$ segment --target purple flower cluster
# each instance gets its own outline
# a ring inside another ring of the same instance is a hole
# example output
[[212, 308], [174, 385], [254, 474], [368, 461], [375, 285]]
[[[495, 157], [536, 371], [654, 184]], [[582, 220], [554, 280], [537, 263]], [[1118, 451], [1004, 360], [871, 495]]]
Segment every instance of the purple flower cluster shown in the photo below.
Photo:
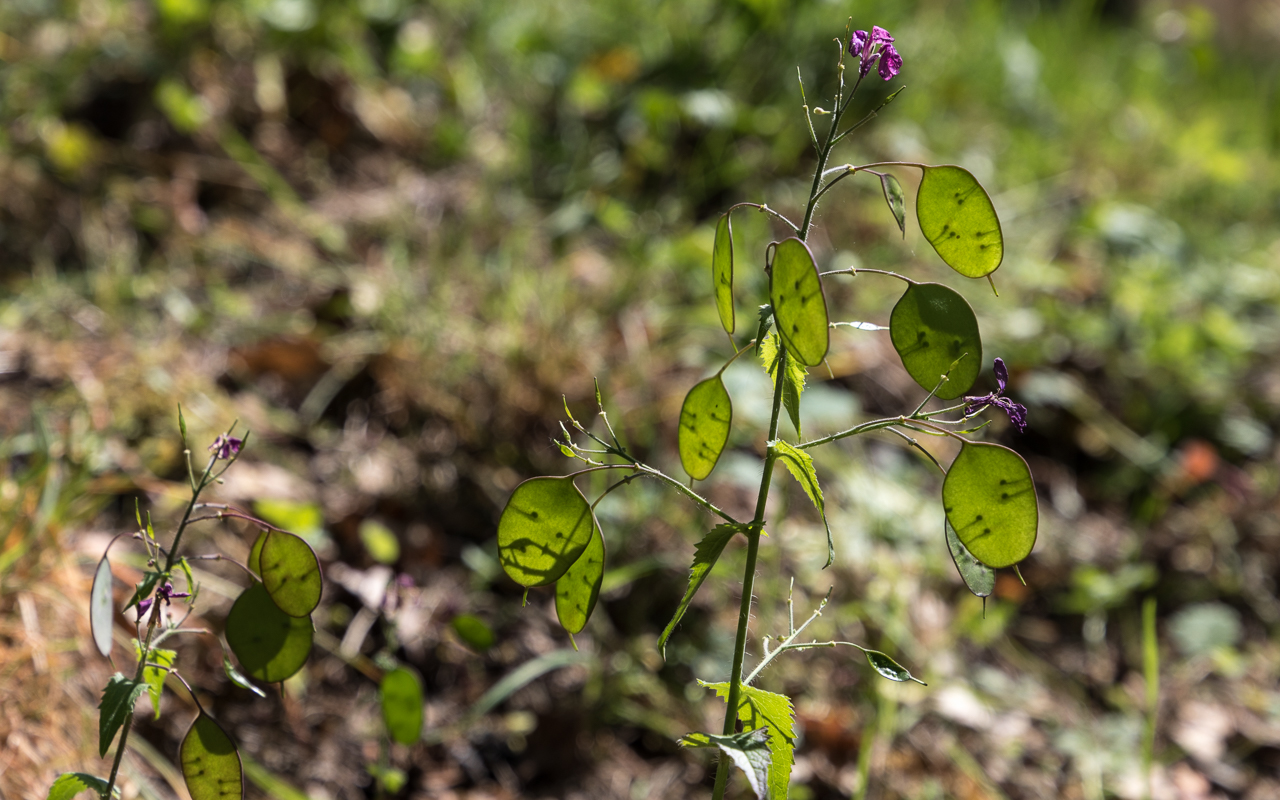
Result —
[[894, 38], [888, 31], [877, 26], [873, 26], [871, 33], [860, 30], [854, 32], [850, 39], [849, 53], [859, 57], [859, 77], [865, 77], [878, 62], [878, 71], [883, 80], [889, 81], [900, 72], [902, 65], [902, 58], [893, 46]]
[[1027, 407], [1002, 396], [1008, 385], [1008, 370], [1002, 359], [994, 358], [994, 373], [999, 384], [996, 392], [980, 396], [966, 396], [965, 400], [968, 404], [963, 412], [966, 417], [973, 416], [989, 406], [994, 406], [1004, 411], [1008, 416], [1011, 422], [1018, 427], [1019, 432], [1025, 432], [1027, 425]]
[[241, 438], [219, 435], [208, 449], [215, 454], [215, 459], [221, 459], [226, 460], [238, 455], [243, 442]]
[[177, 592], [169, 581], [156, 590], [154, 598], [149, 598], [139, 601], [137, 608], [137, 619], [139, 623], [156, 600], [163, 601], [165, 605], [169, 605], [172, 598], [183, 598], [190, 597], [190, 593]]

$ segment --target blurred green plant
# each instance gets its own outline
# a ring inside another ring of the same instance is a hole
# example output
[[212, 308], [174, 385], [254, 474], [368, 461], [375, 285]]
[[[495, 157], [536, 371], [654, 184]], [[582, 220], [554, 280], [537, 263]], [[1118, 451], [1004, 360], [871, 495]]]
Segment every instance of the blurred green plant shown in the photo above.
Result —
[[[976, 321], [967, 301], [951, 289], [882, 270], [851, 268], [820, 273], [807, 241], [818, 201], [844, 179], [863, 172], [878, 178], [889, 210], [900, 227], [904, 224], [904, 192], [886, 167], [920, 169], [915, 213], [926, 238], [945, 262], [964, 278], [989, 278], [1003, 260], [1003, 235], [991, 200], [972, 174], [962, 168], [900, 161], [828, 167], [834, 146], [877, 116], [902, 91], [894, 92], [855, 123], [845, 124], [845, 115], [864, 80], [874, 68], [886, 82], [898, 74], [903, 62], [888, 31], [877, 27], [846, 33], [849, 64], [857, 73], [850, 87], [845, 85], [846, 45], [838, 39], [837, 85], [830, 109], [811, 107], [800, 84], [803, 112], [817, 160], [804, 218], [798, 225], [766, 204], [740, 203], [727, 210], [717, 226], [711, 269], [715, 309], [735, 352], [713, 376], [694, 385], [679, 411], [678, 448], [689, 486], [634, 456], [613, 430], [598, 383], [595, 398], [603, 431], [598, 434], [575, 419], [566, 401], [559, 450], [587, 467], [565, 476], [529, 478], [513, 490], [497, 526], [498, 556], [507, 575], [526, 589], [554, 585], [557, 616], [570, 637], [582, 630], [595, 607], [604, 575], [606, 554], [595, 508], [607, 495], [644, 476], [682, 494], [719, 522], [696, 547], [687, 591], [657, 643], [661, 651], [729, 543], [742, 536], [747, 546], [737, 630], [728, 681], [701, 684], [727, 702], [721, 733], [691, 732], [680, 739], [681, 745], [722, 752], [713, 792], [716, 800], [725, 796], [731, 764], [741, 769], [757, 797], [787, 798], [796, 739], [792, 699], [753, 686], [755, 680], [781, 653], [849, 645], [861, 651], [877, 674], [894, 682], [920, 681], [887, 654], [853, 642], [806, 640], [801, 635], [825, 610], [826, 599], [798, 626], [789, 595], [786, 634], [763, 636], [762, 657], [748, 675], [744, 671], [760, 545], [775, 466], [782, 464], [812, 501], [827, 529], [827, 567], [835, 562], [834, 543], [811, 449], [859, 434], [887, 430], [912, 444], [945, 474], [942, 492], [948, 546], [966, 583], [979, 596], [990, 594], [995, 569], [1017, 566], [1033, 549], [1038, 528], [1038, 505], [1030, 471], [1022, 458], [1007, 447], [966, 438], [986, 425], [971, 421], [991, 407], [1000, 408], [1020, 429], [1026, 426], [1026, 408], [1003, 396], [1009, 376], [1001, 359], [994, 360], [999, 389], [938, 410], [925, 410], [933, 398], [955, 400], [972, 388], [983, 349]], [[926, 394], [912, 411], [806, 441], [802, 434], [800, 408], [808, 368], [824, 364], [830, 350], [831, 317], [823, 278], [861, 273], [900, 279], [908, 285], [892, 314], [888, 331], [907, 371]], [[730, 364], [754, 347], [774, 384], [763, 472], [751, 521], [739, 520], [691, 488], [712, 473], [726, 447], [733, 418], [732, 401], [721, 377]], [[764, 250], [769, 302], [760, 307], [753, 339], [736, 343], [735, 262], [731, 213], [751, 207], [783, 224], [791, 235]], [[953, 438], [962, 446], [948, 470], [912, 437], [919, 434]], [[589, 502], [574, 482], [578, 476], [618, 470], [628, 473]], [[793, 444], [780, 436], [780, 416], [784, 406], [798, 437]], [[813, 121], [827, 122], [821, 140]]]

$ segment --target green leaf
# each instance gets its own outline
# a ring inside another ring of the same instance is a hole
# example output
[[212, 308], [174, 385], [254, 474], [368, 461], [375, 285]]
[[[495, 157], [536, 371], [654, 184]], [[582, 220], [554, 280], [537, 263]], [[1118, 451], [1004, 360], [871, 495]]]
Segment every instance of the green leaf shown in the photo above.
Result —
[[482, 620], [478, 617], [470, 614], [460, 614], [453, 617], [451, 621], [451, 626], [461, 639], [469, 646], [478, 651], [483, 652], [491, 648], [496, 640], [492, 629]]
[[959, 540], [975, 558], [993, 569], [1013, 566], [1029, 555], [1035, 543], [1038, 524], [1038, 504], [1030, 470], [1020, 455], [1006, 447], [987, 443], [966, 443], [953, 462], [943, 483], [942, 495], [946, 517], [953, 527]]
[[[147, 688], [153, 708], [156, 720], [160, 718], [160, 702], [165, 679], [176, 658], [176, 652], [172, 650], [153, 648], [148, 656], [147, 661], [165, 667], [165, 669], [157, 667], [145, 666], [143, 672], [143, 682]], [[135, 640], [135, 653], [138, 658], [142, 657], [141, 644]]]
[[[64, 773], [58, 777], [50, 787], [46, 800], [69, 800], [82, 791], [93, 791], [99, 798], [105, 793], [109, 783], [104, 779], [84, 773]], [[119, 787], [113, 787], [113, 796], [119, 796]]]
[[969, 390], [977, 379], [982, 363], [982, 347], [977, 321], [973, 311], [963, 297], [948, 287], [933, 283], [912, 283], [895, 306], [890, 317], [890, 336], [906, 370], [921, 387], [931, 391], [950, 369], [949, 380], [939, 388], [936, 396], [944, 400], [956, 399]]
[[925, 166], [917, 197], [917, 219], [922, 232], [942, 259], [959, 274], [971, 278], [980, 278], [988, 275], [1000, 266], [1003, 256], [1003, 241], [1000, 223], [989, 196], [971, 173], [960, 166]]
[[879, 175], [885, 200], [899, 227], [901, 232], [905, 238], [905, 195], [900, 183], [895, 176], [887, 173]]
[[776, 453], [777, 457], [802, 487], [814, 505], [819, 511], [827, 532], [828, 558], [824, 568], [830, 566], [834, 561], [834, 549], [832, 533], [825, 512], [825, 501], [811, 457], [804, 451], [798, 449], [782, 440], [776, 440], [768, 444]]
[[789, 353], [806, 366], [817, 366], [826, 356], [829, 345], [829, 319], [824, 291], [814, 259], [807, 245], [798, 238], [790, 237], [777, 245], [770, 270], [770, 297], [778, 330]]
[[685, 613], [692, 599], [708, 575], [729, 541], [742, 529], [739, 525], [721, 524], [708, 533], [696, 546], [694, 559], [691, 567], [688, 587], [673, 616], [658, 639], [657, 645], [665, 660], [665, 647], [667, 642]]
[[[786, 372], [783, 382], [783, 404], [796, 431], [798, 437], [802, 437], [800, 418], [800, 399], [805, 387], [807, 376], [807, 369], [794, 358], [788, 358], [786, 362]], [[777, 335], [775, 331], [766, 336], [759, 346], [759, 356], [770, 377], [776, 385], [778, 366], [782, 359]]]
[[268, 683], [281, 682], [300, 670], [310, 654], [314, 631], [310, 617], [292, 617], [279, 608], [261, 583], [255, 582], [236, 599], [227, 617], [225, 631], [227, 641], [243, 669], [249, 676]]
[[960, 540], [950, 521], [944, 518], [944, 524], [947, 544], [957, 570], [970, 591], [977, 596], [985, 598], [993, 593], [995, 581], [995, 571], [974, 557]]
[[523, 482], [515, 489], [504, 510], [498, 525], [499, 556], [504, 569], [510, 577], [523, 587], [547, 586], [560, 578], [580, 557], [598, 526], [589, 504], [574, 484], [571, 477], [536, 477]]
[[753, 791], [761, 799], [769, 797], [769, 775], [772, 759], [768, 744], [768, 727], [725, 736], [698, 732], [684, 735], [679, 741], [682, 746], [699, 748], [714, 747], [719, 748], [732, 763], [744, 772]]
[[187, 442], [187, 427], [180, 403], [178, 406], [178, 417], [181, 439], [185, 446]]
[[733, 286], [733, 248], [730, 215], [727, 211], [720, 219], [717, 225], [713, 250], [712, 273], [715, 301], [722, 326], [727, 333], [732, 334], [736, 326], [732, 292]]
[[360, 524], [359, 533], [361, 540], [370, 556], [376, 562], [387, 565], [393, 565], [399, 559], [400, 551], [399, 541], [394, 532], [385, 525], [372, 519], [367, 519]]
[[239, 672], [229, 658], [224, 655], [223, 660], [223, 665], [224, 671], [227, 676], [234, 684], [250, 691], [262, 698], [266, 698], [266, 693], [254, 684], [245, 676]]
[[922, 685], [928, 685], [911, 675], [909, 671], [902, 667], [893, 659], [880, 651], [870, 650], [863, 650], [869, 663], [881, 676], [896, 682], [913, 681]]
[[102, 700], [99, 705], [100, 712], [99, 727], [99, 742], [100, 756], [105, 757], [117, 732], [131, 714], [137, 701], [146, 688], [145, 684], [129, 679], [117, 672], [109, 681], [103, 692]]
[[694, 480], [702, 480], [709, 476], [722, 453], [728, 438], [732, 420], [732, 407], [730, 397], [721, 377], [718, 374], [695, 385], [687, 395], [681, 409], [678, 432], [678, 447], [683, 468]]
[[280, 531], [269, 531], [265, 537], [260, 553], [259, 564], [261, 568], [262, 585], [280, 610], [292, 617], [307, 617], [319, 603], [323, 586], [322, 572], [315, 553], [305, 540], [293, 534]]
[[571, 634], [581, 632], [593, 611], [599, 594], [604, 572], [605, 548], [601, 532], [596, 528], [587, 547], [579, 558], [556, 583], [556, 595], [555, 604], [558, 618], [562, 626]]
[[244, 797], [244, 780], [242, 763], [234, 742], [212, 718], [202, 712], [195, 720], [185, 736], [180, 747], [180, 759], [183, 776], [192, 800], [227, 800]]
[[[789, 698], [783, 695], [772, 693], [749, 686], [741, 686], [737, 713], [745, 732], [753, 731], [768, 727], [769, 732], [768, 743], [772, 757], [768, 780], [768, 796], [776, 800], [783, 800], [787, 797], [795, 743], [794, 724], [794, 712]], [[710, 684], [699, 681], [702, 686], [714, 690], [716, 694], [727, 702], [729, 693], [729, 684], [725, 682]]]
[[109, 656], [111, 651], [114, 612], [112, 586], [112, 573], [108, 558], [104, 555], [97, 566], [91, 589], [90, 604], [90, 618], [92, 635], [97, 648], [103, 656]]
[[150, 597], [163, 574], [157, 571], [146, 571], [143, 580], [135, 586], [135, 591], [126, 605], [123, 610], [126, 611], [136, 605], [141, 601]]
[[417, 674], [408, 668], [400, 667], [385, 674], [379, 686], [379, 691], [383, 720], [391, 738], [400, 744], [412, 745], [420, 738], [424, 717], [422, 684]]

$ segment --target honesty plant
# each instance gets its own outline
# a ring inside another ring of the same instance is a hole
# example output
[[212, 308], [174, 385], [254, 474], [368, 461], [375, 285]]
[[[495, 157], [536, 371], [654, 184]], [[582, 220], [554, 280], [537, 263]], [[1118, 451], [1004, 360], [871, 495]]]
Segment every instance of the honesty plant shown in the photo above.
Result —
[[[856, 58], [857, 79], [846, 93], [843, 41], [838, 62], [839, 80], [831, 110], [808, 107], [801, 82], [803, 109], [817, 160], [808, 201], [799, 225], [766, 204], [739, 203], [717, 221], [710, 274], [716, 310], [735, 352], [715, 374], [691, 387], [680, 411], [677, 450], [690, 485], [634, 458], [612, 429], [597, 386], [596, 400], [605, 432], [600, 435], [577, 421], [567, 408], [560, 451], [587, 466], [564, 477], [535, 477], [516, 487], [500, 519], [497, 534], [501, 562], [509, 577], [526, 588], [554, 585], [557, 616], [571, 636], [583, 629], [597, 600], [605, 566], [605, 545], [593, 510], [603, 496], [640, 476], [657, 479], [719, 519], [696, 546], [687, 590], [657, 642], [661, 651], [730, 540], [743, 536], [747, 550], [733, 660], [725, 682], [701, 683], [726, 701], [723, 730], [688, 734], [680, 740], [685, 746], [715, 748], [722, 752], [713, 793], [717, 800], [725, 795], [730, 764], [740, 767], [758, 797], [786, 798], [795, 742], [791, 699], [754, 687], [753, 682], [781, 652], [848, 645], [861, 651], [877, 674], [894, 681], [918, 680], [889, 656], [848, 641], [801, 641], [801, 633], [822, 613], [826, 599], [802, 625], [789, 624], [785, 636], [764, 636], [762, 659], [744, 677], [744, 664], [758, 553], [775, 466], [781, 464], [797, 480], [826, 523], [825, 500], [809, 450], [848, 437], [879, 431], [894, 433], [922, 452], [945, 474], [939, 532], [969, 590], [984, 598], [993, 592], [996, 569], [1014, 567], [1034, 548], [1038, 523], [1037, 500], [1028, 464], [1012, 449], [968, 438], [986, 424], [970, 422], [992, 406], [1003, 409], [1021, 430], [1026, 424], [1026, 408], [1005, 397], [1008, 376], [1003, 361], [996, 359], [997, 392], [966, 398], [984, 363], [978, 321], [966, 300], [953, 289], [882, 270], [850, 268], [820, 273], [807, 240], [817, 202], [844, 178], [861, 173], [876, 176], [896, 225], [905, 233], [905, 194], [899, 181], [883, 167], [912, 168], [921, 172], [915, 207], [919, 228], [943, 261], [964, 278], [989, 278], [1003, 260], [1003, 234], [991, 200], [972, 174], [959, 166], [897, 162], [827, 167], [833, 147], [900, 95], [901, 87], [861, 120], [842, 128], [843, 117], [862, 82], [875, 67], [883, 80], [893, 79], [904, 65], [889, 32], [877, 27], [849, 35], [847, 53]], [[833, 320], [823, 281], [859, 274], [884, 276], [905, 282], [905, 290], [889, 315], [888, 334], [904, 368], [925, 393], [914, 408], [897, 416], [867, 421], [821, 439], [802, 439], [800, 407], [808, 369], [825, 363], [832, 327], [884, 330], [879, 325]], [[764, 467], [753, 518], [738, 520], [692, 489], [693, 481], [709, 478], [726, 446], [733, 420], [732, 400], [721, 377], [726, 367], [753, 346], [774, 385]], [[769, 214], [791, 234], [768, 245], [764, 254], [770, 289], [750, 340], [736, 343], [735, 257], [730, 214], [745, 207]], [[911, 436], [915, 433], [950, 437], [962, 443], [958, 455], [946, 469]], [[574, 484], [578, 475], [613, 470], [628, 473], [592, 502]], [[797, 434], [795, 442], [782, 438], [778, 424], [784, 407]], [[827, 567], [836, 559], [830, 530], [827, 525]], [[956, 404], [926, 411], [932, 400], [960, 400]], [[815, 116], [829, 121], [821, 140], [813, 123]]]
[[[236, 462], [248, 437], [234, 437], [231, 430], [215, 439], [203, 471], [197, 475], [191, 462], [185, 422], [179, 410], [179, 426], [187, 462], [191, 498], [167, 548], [157, 538], [149, 516], [137, 515], [138, 530], [131, 537], [145, 548], [146, 571], [122, 611], [135, 610], [133, 648], [136, 663], [130, 678], [118, 671], [105, 686], [100, 704], [99, 751], [103, 758], [117, 744], [107, 779], [84, 773], [67, 773], [58, 777], [50, 788], [48, 800], [64, 800], [88, 789], [104, 800], [119, 794], [116, 781], [133, 722], [135, 704], [146, 692], [158, 719], [166, 676], [173, 675], [185, 686], [198, 711], [180, 747], [179, 761], [192, 800], [230, 800], [244, 797], [243, 769], [236, 744], [204, 708], [176, 667], [176, 651], [160, 646], [178, 634], [201, 634], [222, 641], [209, 630], [184, 627], [199, 600], [200, 588], [190, 564], [196, 561], [227, 561], [239, 567], [249, 577], [249, 586], [237, 597], [226, 617], [223, 667], [230, 681], [265, 698], [265, 693], [249, 679], [278, 684], [298, 672], [310, 656], [314, 629], [310, 615], [320, 601], [324, 581], [317, 556], [305, 539], [228, 505], [199, 502], [200, 495]], [[181, 547], [183, 535], [191, 523], [240, 518], [260, 530], [245, 565], [219, 554], [184, 556]], [[90, 619], [94, 643], [103, 656], [111, 659], [116, 615], [109, 553], [123, 533], [113, 538], [97, 567], [90, 595]], [[181, 581], [186, 590], [175, 589], [174, 580]], [[186, 606], [180, 615], [174, 607]]]

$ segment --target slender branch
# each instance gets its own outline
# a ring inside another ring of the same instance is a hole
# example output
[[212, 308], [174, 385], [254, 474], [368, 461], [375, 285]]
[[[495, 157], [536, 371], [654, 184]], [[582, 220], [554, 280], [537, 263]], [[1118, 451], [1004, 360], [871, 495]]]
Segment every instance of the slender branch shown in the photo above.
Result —
[[799, 228], [788, 218], [779, 212], [771, 208], [766, 204], [762, 204], [750, 202], [741, 202], [730, 207], [726, 213], [731, 212], [739, 208], [748, 207], [755, 208], [761, 212], [769, 214], [783, 222], [793, 230], [798, 232]]
[[895, 272], [879, 269], [850, 267], [844, 269], [828, 271], [820, 273], [820, 277], [845, 274], [856, 276], [864, 273], [886, 275], [903, 281], [913, 285], [918, 282], [908, 277]]
[[779, 654], [789, 649], [799, 649], [792, 644], [804, 629], [820, 616], [828, 603], [833, 590], [833, 586], [807, 621], [801, 624], [799, 628], [794, 628], [794, 622], [790, 623], [793, 629], [788, 637], [780, 643], [778, 647], [766, 655], [750, 674], [742, 681], [746, 685], [750, 685], [754, 680], [769, 664]]

